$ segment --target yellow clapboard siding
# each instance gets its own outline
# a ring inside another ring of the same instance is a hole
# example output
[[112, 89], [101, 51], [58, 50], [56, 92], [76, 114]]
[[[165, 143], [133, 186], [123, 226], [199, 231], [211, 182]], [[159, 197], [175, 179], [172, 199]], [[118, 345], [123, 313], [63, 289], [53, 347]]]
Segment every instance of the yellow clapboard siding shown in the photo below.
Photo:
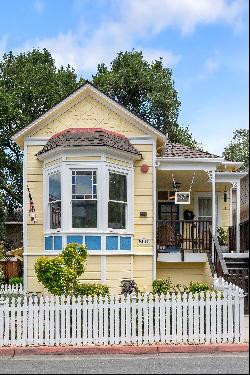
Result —
[[157, 262], [157, 279], [165, 279], [169, 277], [174, 284], [183, 284], [188, 286], [191, 281], [196, 282], [205, 282], [211, 284], [212, 282], [212, 275], [209, 266], [208, 262], [204, 263], [165, 263]]

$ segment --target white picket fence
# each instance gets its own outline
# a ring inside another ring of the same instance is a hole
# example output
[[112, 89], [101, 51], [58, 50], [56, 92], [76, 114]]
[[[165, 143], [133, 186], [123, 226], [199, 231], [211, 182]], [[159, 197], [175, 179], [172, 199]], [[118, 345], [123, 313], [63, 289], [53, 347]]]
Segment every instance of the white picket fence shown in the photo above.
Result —
[[12, 285], [5, 284], [1, 284], [0, 287], [0, 296], [3, 295], [13, 294], [17, 294], [21, 295], [25, 293], [24, 292], [23, 285], [22, 284]]
[[56, 345], [119, 344], [185, 343], [203, 343], [242, 342], [244, 330], [243, 324], [244, 312], [244, 294], [242, 290], [233, 289], [229, 287], [226, 291], [195, 294], [170, 294], [158, 296], [147, 295], [127, 297], [119, 296], [114, 296], [102, 298], [90, 298], [28, 297], [8, 298], [0, 301], [0, 346], [15, 345], [19, 346], [34, 345], [45, 345], [52, 346]]

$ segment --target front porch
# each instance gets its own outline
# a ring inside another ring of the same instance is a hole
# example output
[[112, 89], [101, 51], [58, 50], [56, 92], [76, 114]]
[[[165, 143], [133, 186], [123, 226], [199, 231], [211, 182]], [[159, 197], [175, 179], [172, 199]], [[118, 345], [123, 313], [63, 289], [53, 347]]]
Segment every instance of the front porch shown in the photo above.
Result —
[[[230, 252], [241, 252], [240, 229], [240, 198], [239, 194], [240, 188], [240, 180], [241, 174], [238, 172], [224, 172], [216, 166], [215, 161], [195, 163], [195, 160], [182, 162], [172, 162], [161, 157], [157, 160], [164, 159], [158, 162], [157, 173], [156, 242], [157, 262], [187, 261], [192, 262], [213, 261], [213, 236], [217, 236], [217, 232], [218, 228], [222, 228], [228, 235], [229, 240], [229, 228], [231, 227], [233, 218], [232, 201], [232, 188], [237, 189], [237, 200], [236, 204], [238, 212], [234, 235], [235, 239], [235, 245], [234, 249], [230, 248]], [[229, 247], [224, 250], [229, 252]]]

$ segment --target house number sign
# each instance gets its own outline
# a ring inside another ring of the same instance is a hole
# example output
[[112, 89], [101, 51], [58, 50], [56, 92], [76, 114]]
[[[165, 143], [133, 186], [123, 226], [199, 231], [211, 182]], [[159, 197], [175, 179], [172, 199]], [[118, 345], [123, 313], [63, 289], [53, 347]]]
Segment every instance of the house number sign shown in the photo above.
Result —
[[138, 239], [138, 244], [143, 245], [149, 244], [150, 242], [150, 240], [145, 238], [142, 238]]

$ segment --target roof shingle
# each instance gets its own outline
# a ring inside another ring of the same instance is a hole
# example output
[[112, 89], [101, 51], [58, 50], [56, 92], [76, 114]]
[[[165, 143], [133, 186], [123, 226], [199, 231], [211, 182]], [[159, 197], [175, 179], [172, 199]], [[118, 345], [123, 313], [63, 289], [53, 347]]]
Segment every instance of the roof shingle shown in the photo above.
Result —
[[41, 151], [37, 152], [37, 157], [57, 148], [74, 147], [106, 147], [125, 152], [138, 156], [141, 156], [141, 154], [129, 141], [125, 136], [118, 133], [107, 130], [100, 128], [71, 128], [63, 131], [52, 136], [48, 141]]
[[172, 158], [170, 157], [190, 158], [219, 158], [221, 157], [207, 152], [196, 149], [192, 149], [184, 145], [177, 143], [173, 143], [169, 141], [167, 141], [164, 149], [162, 152], [161, 157]]

